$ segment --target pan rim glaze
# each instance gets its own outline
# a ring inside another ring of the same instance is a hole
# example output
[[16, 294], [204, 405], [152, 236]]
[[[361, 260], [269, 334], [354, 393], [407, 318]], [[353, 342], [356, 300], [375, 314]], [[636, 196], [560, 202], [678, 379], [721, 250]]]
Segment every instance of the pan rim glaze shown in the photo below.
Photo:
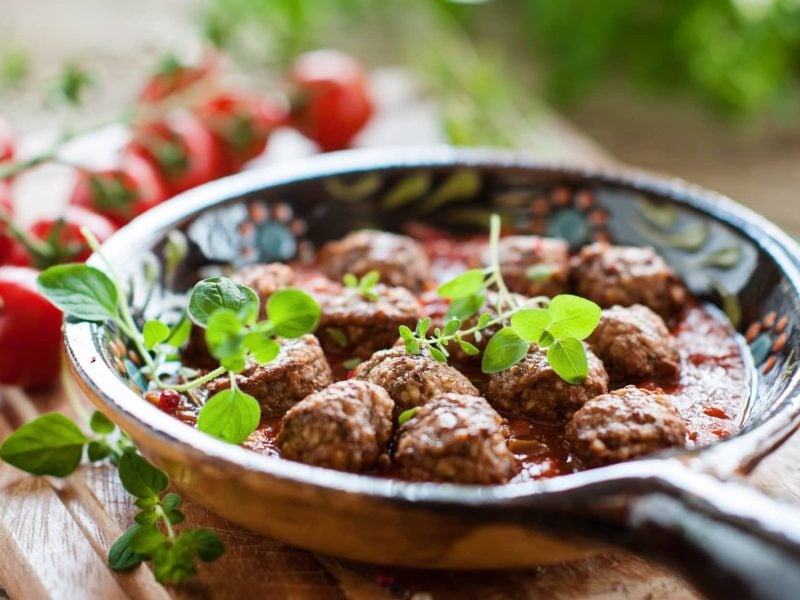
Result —
[[[407, 482], [371, 476], [345, 473], [267, 456], [219, 441], [168, 416], [130, 389], [101, 358], [99, 327], [93, 324], [66, 322], [64, 328], [66, 350], [71, 367], [88, 393], [101, 401], [107, 415], [120, 424], [135, 421], [166, 444], [177, 444], [198, 460], [315, 487], [400, 502], [444, 504], [485, 505], [526, 496], [565, 492], [606, 480], [640, 478], [659, 472], [666, 475], [678, 462], [722, 478], [754, 468], [758, 461], [780, 445], [800, 425], [800, 400], [796, 397], [800, 384], [800, 370], [795, 373], [773, 405], [784, 407], [755, 427], [707, 447], [543, 480], [486, 486]], [[800, 256], [800, 248], [790, 237], [765, 218], [725, 196], [676, 178], [658, 175], [640, 169], [538, 160], [521, 153], [484, 149], [458, 149], [447, 147], [405, 147], [346, 151], [274, 165], [225, 178], [184, 193], [144, 214], [112, 236], [102, 247], [111, 263], [122, 260], [136, 247], [149, 247], [149, 243], [206, 208], [231, 202], [248, 193], [271, 187], [331, 176], [378, 170], [431, 167], [475, 167], [530, 170], [569, 176], [577, 176], [677, 200], [692, 209], [710, 215], [754, 240], [777, 263], [800, 297], [800, 272], [790, 253]], [[96, 255], [89, 264], [100, 265]]]

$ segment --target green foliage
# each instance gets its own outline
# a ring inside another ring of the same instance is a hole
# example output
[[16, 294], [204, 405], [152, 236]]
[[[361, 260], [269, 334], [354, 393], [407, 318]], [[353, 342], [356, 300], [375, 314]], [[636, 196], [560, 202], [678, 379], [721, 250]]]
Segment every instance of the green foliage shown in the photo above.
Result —
[[232, 379], [232, 386], [215, 394], [205, 403], [198, 416], [198, 428], [206, 433], [224, 441], [234, 444], [240, 444], [253, 432], [258, 425], [261, 414], [260, 407], [256, 399], [237, 388]]
[[51, 267], [40, 274], [37, 281], [40, 292], [66, 314], [81, 320], [99, 322], [118, 319], [118, 291], [113, 281], [102, 271], [84, 264], [68, 264]]
[[224, 277], [213, 277], [202, 280], [195, 285], [190, 295], [187, 311], [190, 318], [199, 326], [206, 327], [211, 316], [217, 310], [226, 309], [231, 311], [244, 322], [251, 322], [257, 317], [259, 306], [259, 299], [255, 292], [248, 287], [234, 282]]
[[[588, 365], [583, 340], [597, 327], [601, 313], [600, 307], [591, 301], [569, 294], [558, 295], [551, 299], [542, 297], [527, 300], [533, 307], [521, 304], [508, 292], [497, 257], [498, 251], [500, 224], [500, 215], [492, 215], [490, 222], [489, 254], [491, 258], [488, 268], [469, 270], [442, 284], [437, 291], [440, 296], [452, 301], [443, 329], [436, 326], [430, 335], [431, 322], [429, 318], [419, 320], [414, 330], [402, 325], [398, 330], [407, 353], [416, 354], [426, 350], [436, 361], [446, 362], [449, 355], [447, 345], [455, 342], [467, 355], [477, 355], [481, 350], [465, 338], [472, 336], [477, 340], [492, 326], [501, 326], [500, 330], [493, 334], [485, 348], [481, 362], [482, 371], [488, 374], [503, 371], [518, 363], [527, 355], [532, 343], [548, 349], [547, 359], [552, 368], [561, 378], [570, 383], [579, 383], [588, 375]], [[476, 324], [464, 329], [464, 320], [480, 312], [489, 289], [493, 288], [494, 314], [486, 312], [479, 316]]]
[[0, 447], [0, 459], [22, 470], [37, 475], [48, 475], [63, 477], [73, 472], [81, 461], [84, 445], [89, 441], [77, 425], [59, 413], [48, 413], [24, 425], [11, 434]]
[[343, 282], [347, 288], [354, 290], [360, 295], [365, 298], [372, 301], [376, 301], [379, 297], [375, 287], [379, 281], [380, 276], [378, 271], [374, 270], [368, 273], [359, 279], [353, 273], [348, 273], [343, 276]]

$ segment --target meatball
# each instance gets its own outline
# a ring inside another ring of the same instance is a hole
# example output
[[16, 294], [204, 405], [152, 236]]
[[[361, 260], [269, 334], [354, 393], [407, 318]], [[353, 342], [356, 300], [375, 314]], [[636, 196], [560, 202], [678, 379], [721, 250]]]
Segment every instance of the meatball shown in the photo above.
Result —
[[590, 399], [608, 391], [608, 376], [602, 362], [587, 347], [588, 375], [581, 384], [571, 384], [563, 380], [548, 364], [546, 348], [537, 348], [531, 352], [520, 362], [508, 369], [490, 376], [486, 394], [487, 399], [496, 409], [524, 415], [540, 421], [553, 423], [568, 421], [576, 411]]
[[[278, 356], [272, 361], [266, 364], [250, 363], [244, 371], [235, 376], [239, 389], [256, 398], [261, 406], [263, 415], [274, 417], [282, 416], [294, 405], [307, 396], [333, 382], [332, 372], [316, 336], [306, 335], [296, 340], [280, 340], [281, 350]], [[230, 387], [230, 379], [225, 376], [213, 380], [206, 386], [210, 395]]]
[[674, 315], [687, 301], [687, 292], [675, 273], [652, 248], [613, 246], [603, 243], [596, 243], [585, 247], [573, 258], [571, 276], [573, 287], [577, 294], [594, 301], [604, 307], [617, 305], [628, 306], [635, 304], [644, 304], [666, 319]]
[[518, 235], [501, 238], [498, 248], [498, 257], [502, 275], [508, 287], [512, 291], [529, 296], [538, 296], [542, 295], [551, 297], [568, 291], [569, 259], [568, 244], [563, 240], [533, 236]]
[[296, 280], [295, 272], [292, 268], [282, 263], [269, 263], [267, 264], [255, 264], [246, 266], [236, 271], [231, 278], [236, 282], [252, 288], [258, 295], [262, 303], [262, 313], [265, 307], [265, 303], [269, 296], [281, 289], [294, 285]]
[[277, 440], [282, 458], [343, 471], [360, 472], [375, 467], [381, 455], [385, 453], [392, 433], [392, 415], [393, 403], [384, 389], [372, 383], [354, 380], [348, 380], [335, 383], [305, 398], [286, 413]]
[[355, 378], [376, 384], [386, 389], [395, 404], [396, 414], [421, 404], [432, 397], [447, 392], [469, 395], [478, 395], [478, 390], [463, 374], [451, 366], [438, 362], [429, 356], [408, 354], [402, 346], [376, 353], [367, 361], [358, 366], [353, 374]]
[[414, 327], [418, 319], [422, 317], [422, 307], [414, 295], [405, 288], [393, 287], [377, 284], [374, 288], [377, 298], [373, 300], [362, 295], [356, 290], [343, 287], [331, 281], [326, 290], [319, 287], [309, 291], [317, 300], [321, 309], [321, 317], [316, 333], [325, 351], [364, 359], [368, 359], [376, 350], [391, 347], [398, 338], [399, 325]]
[[587, 341], [592, 350], [602, 361], [612, 381], [619, 382], [649, 378], [664, 380], [676, 379], [680, 373], [680, 356], [675, 339], [670, 334], [662, 318], [645, 306], [638, 304], [627, 307], [617, 306], [603, 310], [599, 324]]
[[592, 399], [576, 412], [566, 429], [566, 437], [575, 460], [586, 469], [621, 462], [669, 448], [679, 448], [685, 446], [687, 429], [682, 417], [665, 395], [629, 386]]
[[503, 420], [493, 408], [482, 397], [452, 393], [447, 393], [434, 397], [423, 404], [417, 413], [400, 427], [396, 441], [394, 458], [403, 478], [414, 480], [461, 483], [466, 484], [496, 484], [508, 482], [518, 471], [518, 464], [508, 447], [501, 427]]
[[405, 287], [418, 292], [428, 279], [430, 268], [429, 259], [422, 246], [410, 237], [385, 232], [369, 230], [362, 230], [351, 233], [340, 240], [330, 242], [324, 245], [318, 254], [318, 262], [323, 271], [330, 277], [337, 280], [347, 273], [362, 276], [375, 269], [380, 275], [380, 281], [387, 285]]

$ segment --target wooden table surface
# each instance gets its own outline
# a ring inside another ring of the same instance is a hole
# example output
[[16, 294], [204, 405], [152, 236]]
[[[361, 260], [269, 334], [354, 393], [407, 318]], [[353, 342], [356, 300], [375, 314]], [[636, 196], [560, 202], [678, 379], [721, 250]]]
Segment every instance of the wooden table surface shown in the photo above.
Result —
[[[607, 552], [584, 560], [527, 570], [488, 572], [430, 572], [371, 567], [306, 552], [247, 532], [190, 501], [184, 506], [188, 523], [218, 530], [229, 550], [218, 562], [201, 565], [200, 573], [191, 583], [177, 587], [164, 587], [156, 583], [147, 565], [125, 574], [111, 571], [106, 562], [108, 547], [133, 522], [133, 499], [122, 489], [114, 469], [107, 466], [85, 466], [68, 479], [35, 478], [0, 462], [0, 599], [6, 595], [13, 600], [121, 598], [320, 598], [482, 598], [505, 599], [540, 598], [695, 598], [695, 594], [678, 577], [627, 554]], [[72, 412], [62, 386], [48, 392], [28, 394], [13, 388], [0, 389], [0, 441], [22, 423], [48, 411]], [[795, 436], [761, 465], [746, 481], [772, 495], [800, 501], [800, 478], [796, 466], [800, 457], [800, 437]], [[547, 117], [537, 125], [547, 139], [556, 139], [549, 156], [572, 156], [585, 161], [607, 161], [611, 158], [559, 119]], [[386, 118], [367, 141], [377, 143], [404, 129], [402, 120]]]

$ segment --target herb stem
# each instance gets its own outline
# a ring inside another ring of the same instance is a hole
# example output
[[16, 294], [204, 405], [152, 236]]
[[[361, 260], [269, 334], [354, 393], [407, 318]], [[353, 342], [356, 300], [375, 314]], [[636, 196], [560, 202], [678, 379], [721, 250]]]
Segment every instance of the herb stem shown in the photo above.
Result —
[[[204, 375], [183, 384], [174, 385], [170, 385], [160, 381], [161, 380], [156, 380], [159, 387], [165, 389], [169, 388], [179, 392], [184, 392], [204, 384], [226, 373], [227, 369], [221, 366]], [[232, 378], [232, 387], [235, 386], [235, 378]]]
[[497, 214], [491, 214], [490, 222], [489, 257], [491, 274], [490, 281], [496, 285], [498, 291], [498, 295], [496, 308], [498, 313], [502, 313], [504, 308], [512, 310], [518, 308], [518, 304], [508, 289], [502, 276], [499, 261], [499, 247], [501, 223], [501, 217]]
[[174, 529], [166, 513], [159, 502], [155, 507], [154, 511], [158, 518], [162, 520], [165, 526], [167, 535], [170, 541], [174, 541], [176, 537]]

